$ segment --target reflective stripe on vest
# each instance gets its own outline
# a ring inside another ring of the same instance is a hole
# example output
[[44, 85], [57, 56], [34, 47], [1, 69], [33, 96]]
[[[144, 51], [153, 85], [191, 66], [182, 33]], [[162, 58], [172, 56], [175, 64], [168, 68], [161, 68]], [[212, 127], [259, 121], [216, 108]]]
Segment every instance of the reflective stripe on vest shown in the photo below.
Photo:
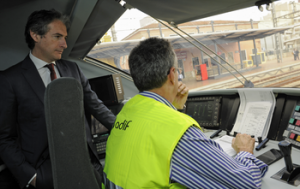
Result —
[[189, 116], [179, 112], [153, 99], [141, 95], [137, 95], [128, 101], [118, 115], [113, 128], [107, 142], [105, 166], [104, 170], [109, 180], [125, 189], [144, 188], [160, 188], [164, 187], [179, 188], [179, 184], [171, 184], [169, 179], [171, 158], [174, 150], [178, 142], [187, 129], [193, 125], [201, 129], [197, 122]]

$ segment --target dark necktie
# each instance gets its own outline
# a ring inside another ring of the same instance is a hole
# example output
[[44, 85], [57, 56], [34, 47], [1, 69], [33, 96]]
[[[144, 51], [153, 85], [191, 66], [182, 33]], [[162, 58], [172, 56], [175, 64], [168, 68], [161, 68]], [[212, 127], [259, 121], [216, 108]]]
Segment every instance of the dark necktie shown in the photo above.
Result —
[[50, 71], [51, 81], [54, 81], [52, 80], [57, 79], [56, 73], [54, 69], [54, 65], [55, 64], [51, 63], [44, 66], [47, 67]]

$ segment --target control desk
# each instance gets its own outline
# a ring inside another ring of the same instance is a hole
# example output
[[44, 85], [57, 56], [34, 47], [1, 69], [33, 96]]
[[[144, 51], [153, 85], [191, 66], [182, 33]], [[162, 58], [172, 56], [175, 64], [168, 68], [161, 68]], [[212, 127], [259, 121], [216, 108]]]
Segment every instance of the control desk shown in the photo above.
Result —
[[[297, 175], [293, 181], [293, 183], [288, 184], [287, 182], [280, 179], [286, 168], [285, 158], [282, 158], [269, 166], [269, 169], [263, 179], [262, 186], [263, 189], [285, 188], [295, 188], [295, 184], [300, 189], [300, 170], [296, 167], [300, 166], [300, 89], [292, 89], [274, 88], [270, 91], [273, 91], [276, 100], [276, 104], [271, 121], [270, 128], [267, 137], [269, 141], [260, 151], [254, 150], [254, 154], [256, 157], [272, 149], [279, 149], [278, 143], [285, 140], [292, 145], [291, 156], [292, 162], [297, 169]], [[240, 103], [239, 90], [243, 90], [246, 92], [252, 90], [269, 90], [271, 89], [230, 89], [206, 91], [198, 91], [190, 92], [186, 105], [185, 113], [194, 118], [200, 125], [200, 126], [210, 130], [204, 134], [209, 137], [217, 130], [221, 131], [216, 138], [225, 135], [229, 135], [232, 129], [236, 119]]]
[[[284, 160], [284, 158], [281, 158], [281, 159], [270, 165], [267, 172], [263, 178], [262, 183], [262, 189], [289, 189], [300, 188], [300, 186], [296, 187], [281, 181], [271, 178], [274, 175], [281, 170], [286, 166]], [[278, 145], [279, 141], [270, 140], [266, 145], [266, 147], [258, 151], [254, 149], [254, 156], [258, 156], [272, 149], [279, 149]], [[292, 151], [291, 155], [293, 163], [296, 164], [300, 165], [300, 151], [294, 148]], [[205, 136], [209, 137], [215, 132], [213, 131], [209, 131], [211, 132], [205, 132]], [[226, 132], [222, 131], [219, 136], [222, 137], [220, 136], [226, 135]]]

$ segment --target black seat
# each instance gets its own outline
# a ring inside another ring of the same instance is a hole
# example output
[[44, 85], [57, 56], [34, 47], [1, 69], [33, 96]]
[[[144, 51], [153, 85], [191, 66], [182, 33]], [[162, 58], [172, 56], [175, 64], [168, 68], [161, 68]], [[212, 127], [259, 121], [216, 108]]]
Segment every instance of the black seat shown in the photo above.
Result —
[[47, 88], [45, 94], [45, 113], [48, 136], [49, 147], [55, 189], [64, 189], [68, 188], [77, 189], [81, 189], [85, 188], [92, 189], [101, 188], [99, 180], [95, 175], [94, 169], [90, 162], [86, 139], [84, 120], [83, 95], [81, 84], [73, 78], [59, 78], [50, 83]]

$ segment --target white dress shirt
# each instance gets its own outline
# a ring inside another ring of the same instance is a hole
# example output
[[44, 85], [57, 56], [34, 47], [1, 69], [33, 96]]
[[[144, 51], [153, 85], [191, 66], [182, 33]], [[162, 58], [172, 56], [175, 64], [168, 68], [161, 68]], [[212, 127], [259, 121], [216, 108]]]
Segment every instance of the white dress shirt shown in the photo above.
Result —
[[[29, 56], [31, 60], [32, 60], [40, 75], [44, 83], [45, 87], [51, 82], [50, 71], [47, 67], [45, 67], [48, 63], [36, 57], [30, 52]], [[55, 62], [51, 62], [54, 64], [54, 68], [56, 73], [57, 78], [60, 78], [60, 75]]]

